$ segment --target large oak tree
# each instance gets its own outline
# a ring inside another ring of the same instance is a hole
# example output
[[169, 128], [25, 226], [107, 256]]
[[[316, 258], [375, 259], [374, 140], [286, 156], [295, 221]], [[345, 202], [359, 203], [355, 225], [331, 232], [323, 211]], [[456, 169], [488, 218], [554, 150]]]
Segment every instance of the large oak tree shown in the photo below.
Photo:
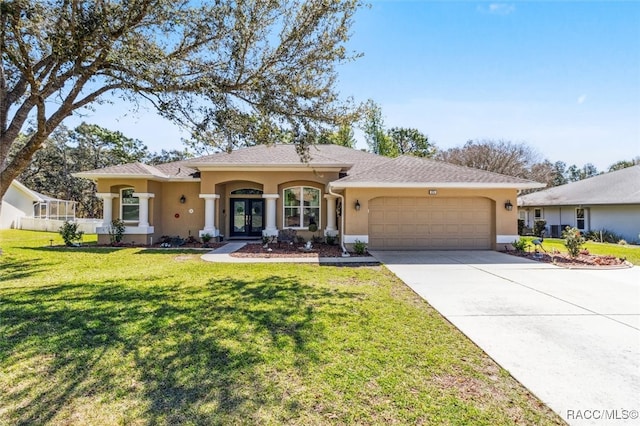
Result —
[[[360, 0], [218, 0], [214, 1], [136, 0], [3, 0], [0, 5], [0, 196], [4, 194], [12, 180], [28, 166], [34, 154], [64, 119], [78, 110], [115, 95], [134, 101], [144, 98], [153, 104], [161, 114], [189, 128], [193, 138], [225, 150], [244, 140], [271, 142], [274, 136], [286, 132], [291, 140], [303, 148], [314, 141], [326, 125], [333, 126], [350, 111], [350, 104], [340, 101], [335, 89], [336, 65], [357, 56], [346, 50], [352, 18]], [[19, 138], [21, 132], [29, 135], [27, 139]]]

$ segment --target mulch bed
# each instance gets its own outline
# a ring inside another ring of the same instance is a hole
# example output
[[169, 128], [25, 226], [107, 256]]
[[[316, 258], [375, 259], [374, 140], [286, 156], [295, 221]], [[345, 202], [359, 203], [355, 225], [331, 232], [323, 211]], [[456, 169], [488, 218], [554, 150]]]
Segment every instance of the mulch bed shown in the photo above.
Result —
[[[266, 258], [283, 257], [342, 257], [342, 251], [340, 245], [314, 244], [310, 251], [304, 250], [304, 244], [293, 244], [283, 243], [279, 245], [276, 243], [268, 245], [268, 248], [264, 248], [262, 244], [248, 244], [230, 255], [234, 257], [262, 257]], [[366, 254], [357, 256], [370, 256], [367, 252]], [[350, 253], [352, 257], [357, 255]]]
[[525, 252], [508, 251], [507, 253], [515, 256], [527, 258], [535, 261], [549, 263], [568, 268], [604, 268], [622, 268], [634, 266], [629, 262], [614, 256], [594, 255], [585, 253], [581, 253], [578, 257], [572, 258], [567, 254], [563, 253]]

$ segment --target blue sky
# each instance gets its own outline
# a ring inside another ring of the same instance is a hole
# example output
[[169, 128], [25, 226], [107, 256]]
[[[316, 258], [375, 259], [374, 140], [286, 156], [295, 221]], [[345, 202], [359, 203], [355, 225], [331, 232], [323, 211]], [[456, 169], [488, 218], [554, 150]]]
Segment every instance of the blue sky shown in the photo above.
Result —
[[[615, 161], [640, 156], [640, 1], [540, 1], [488, 2], [466, 1], [373, 1], [370, 8], [361, 9], [356, 16], [349, 48], [364, 54], [362, 58], [339, 67], [340, 74], [339, 89], [343, 96], [351, 96], [358, 101], [372, 99], [382, 107], [386, 127], [416, 127], [441, 149], [459, 146], [469, 139], [502, 139], [529, 144], [550, 160], [582, 165], [590, 161], [602, 171]], [[82, 119], [142, 140], [152, 150], [181, 148], [180, 139], [189, 136], [144, 108], [135, 113], [125, 113], [129, 106], [117, 104], [102, 107]], [[74, 118], [66, 123], [72, 127], [81, 120]], [[366, 147], [361, 139], [358, 146]]]

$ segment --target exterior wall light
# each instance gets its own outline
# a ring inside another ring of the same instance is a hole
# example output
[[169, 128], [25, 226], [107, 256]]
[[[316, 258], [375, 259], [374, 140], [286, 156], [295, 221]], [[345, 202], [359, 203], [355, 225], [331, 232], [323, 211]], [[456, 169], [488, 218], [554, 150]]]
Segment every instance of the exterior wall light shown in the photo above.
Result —
[[513, 207], [513, 206], [510, 200], [508, 200], [504, 205], [504, 206], [507, 211], [512, 211]]
[[184, 204], [186, 201], [186, 197], [183, 195], [182, 195], [179, 200], [181, 204]]
[[356, 200], [355, 205], [354, 207], [356, 211], [359, 211], [361, 207], [361, 206], [358, 200]]

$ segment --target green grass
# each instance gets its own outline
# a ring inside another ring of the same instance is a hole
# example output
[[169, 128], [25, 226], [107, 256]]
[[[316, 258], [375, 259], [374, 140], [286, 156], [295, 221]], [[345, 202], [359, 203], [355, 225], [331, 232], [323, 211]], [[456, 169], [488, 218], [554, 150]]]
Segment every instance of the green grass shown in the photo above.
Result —
[[0, 424], [138, 424], [448, 424], [452, 425], [559, 424], [561, 420], [422, 300], [382, 267], [341, 267], [279, 264], [233, 265], [201, 262], [200, 253], [149, 251], [139, 249], [49, 248], [49, 239], [62, 243], [58, 235], [23, 231], [0, 231], [0, 339]]
[[[634, 245], [623, 245], [608, 243], [603, 243], [587, 241], [584, 246], [591, 254], [600, 255], [608, 255], [626, 259], [627, 260], [635, 265], [640, 265], [640, 246]], [[564, 239], [559, 239], [545, 238], [543, 244], [544, 249], [548, 251], [555, 249], [562, 253], [567, 253], [567, 250], [564, 244]], [[529, 241], [530, 241], [536, 237], [522, 237]]]

